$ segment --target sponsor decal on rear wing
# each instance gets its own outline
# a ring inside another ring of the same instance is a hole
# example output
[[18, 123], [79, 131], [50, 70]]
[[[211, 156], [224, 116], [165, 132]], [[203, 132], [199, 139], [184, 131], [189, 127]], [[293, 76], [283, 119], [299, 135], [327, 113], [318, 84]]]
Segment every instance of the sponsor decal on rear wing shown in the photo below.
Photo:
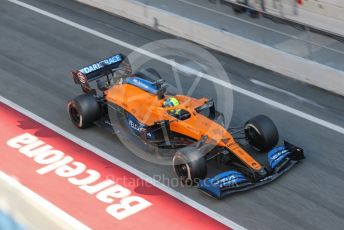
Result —
[[[117, 54], [100, 61], [82, 68], [76, 71], [73, 71], [72, 74], [74, 81], [76, 84], [80, 84], [82, 88], [85, 93], [94, 93], [95, 90], [90, 87], [88, 83], [97, 80], [102, 77], [112, 75], [119, 68], [122, 63], [125, 64], [125, 56], [122, 54]], [[128, 67], [128, 65], [123, 65], [123, 67]]]
[[105, 70], [103, 69], [112, 70], [118, 68], [120, 64], [124, 59], [123, 55], [122, 54], [119, 54], [115, 55], [105, 59], [98, 62], [85, 67], [79, 70], [85, 77], [86, 75], [87, 80], [90, 81], [96, 80], [102, 73]]

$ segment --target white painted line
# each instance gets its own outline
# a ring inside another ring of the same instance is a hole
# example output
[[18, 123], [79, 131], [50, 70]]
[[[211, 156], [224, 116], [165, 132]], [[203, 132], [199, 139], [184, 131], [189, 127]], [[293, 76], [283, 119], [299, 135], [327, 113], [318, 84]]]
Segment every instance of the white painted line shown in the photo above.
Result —
[[101, 157], [128, 171], [132, 173], [138, 177], [152, 184], [156, 187], [174, 197], [192, 207], [207, 215], [225, 225], [235, 230], [244, 230], [245, 228], [239, 225], [225, 217], [202, 205], [188, 197], [178, 192], [156, 180], [122, 161], [116, 158], [94, 146], [66, 131], [44, 119], [33, 113], [25, 109], [11, 101], [5, 98], [0, 95], [0, 102], [1, 102], [21, 113], [41, 124], [54, 131], [64, 137], [87, 149]]
[[[191, 68], [174, 62], [173, 64], [178, 70], [198, 76], [208, 80], [242, 94], [275, 107], [279, 109], [312, 122], [342, 134], [344, 134], [344, 128], [342, 127], [311, 115], [280, 103], [255, 93], [216, 78], [210, 75], [204, 74], [198, 71]], [[160, 56], [140, 48], [128, 43], [115, 38], [74, 22], [59, 16], [38, 8], [20, 1], [16, 0], [8, 0], [8, 1], [45, 16], [78, 29], [108, 41], [129, 49], [134, 50], [154, 59], [158, 60], [166, 64], [171, 65], [171, 60]]]
[[314, 106], [316, 106], [322, 109], [326, 109], [325, 107], [319, 104], [308, 99], [298, 95], [290, 92], [288, 91], [277, 87], [261, 81], [254, 79], [250, 79], [251, 82], [259, 86], [272, 90], [279, 92], [284, 94], [295, 98], [300, 101], [305, 102]]
[[[19, 192], [24, 195], [29, 199], [33, 201], [34, 201], [34, 203], [40, 206], [52, 214], [57, 218], [63, 221], [69, 225], [69, 229], [71, 226], [75, 229], [86, 230], [90, 230], [90, 228], [79, 221], [62, 210], [34, 192], [21, 184], [17, 181], [6, 174], [4, 172], [0, 171], [0, 179], [5, 182], [9, 185], [14, 188]], [[30, 209], [25, 211], [30, 212]], [[26, 216], [28, 215], [23, 215]]]

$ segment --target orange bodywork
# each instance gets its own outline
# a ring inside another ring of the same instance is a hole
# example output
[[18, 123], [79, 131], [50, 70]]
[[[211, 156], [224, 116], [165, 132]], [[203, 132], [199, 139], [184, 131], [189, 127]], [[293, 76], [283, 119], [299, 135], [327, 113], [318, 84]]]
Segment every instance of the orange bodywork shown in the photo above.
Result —
[[[224, 127], [201, 114], [197, 113], [195, 109], [204, 104], [209, 100], [205, 98], [197, 99], [191, 97], [180, 95], [173, 96], [179, 100], [180, 104], [179, 106], [166, 108], [162, 107], [164, 99], [158, 99], [157, 95], [149, 93], [135, 86], [128, 84], [116, 84], [106, 91], [105, 92], [105, 99], [110, 102], [115, 104], [121, 107], [125, 110], [133, 115], [141, 123], [148, 126], [154, 125], [155, 122], [163, 120], [170, 121], [170, 130], [174, 132], [182, 134], [197, 140], [200, 140], [204, 135], [208, 135], [208, 140], [215, 141], [217, 146], [224, 147], [231, 151], [234, 154], [249, 167], [255, 170], [259, 170], [263, 167], [243, 149], [239, 145], [228, 131]], [[168, 110], [182, 109], [189, 112], [191, 116], [185, 120], [177, 120], [174, 116], [169, 115]]]

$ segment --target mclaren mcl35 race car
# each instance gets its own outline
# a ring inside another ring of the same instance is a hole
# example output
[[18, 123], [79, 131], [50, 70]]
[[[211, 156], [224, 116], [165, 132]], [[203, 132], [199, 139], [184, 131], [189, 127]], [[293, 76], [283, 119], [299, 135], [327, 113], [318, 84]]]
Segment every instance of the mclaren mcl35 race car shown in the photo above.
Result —
[[[243, 191], [266, 184], [274, 180], [287, 171], [304, 158], [303, 150], [285, 141], [283, 145], [277, 146], [279, 138], [278, 132], [272, 120], [264, 115], [259, 115], [249, 120], [240, 128], [225, 128], [223, 115], [215, 109], [215, 104], [213, 100], [205, 98], [198, 99], [183, 95], [167, 95], [167, 85], [158, 72], [150, 68], [146, 70], [157, 78], [151, 82], [143, 72], [133, 73], [129, 62], [125, 56], [120, 53], [106, 59], [72, 72], [74, 82], [82, 87], [83, 94], [71, 100], [68, 104], [68, 109], [71, 120], [76, 127], [83, 129], [95, 124], [99, 126], [107, 128], [115, 133], [114, 126], [109, 116], [110, 110], [115, 110], [117, 114], [124, 117], [127, 132], [136, 137], [145, 144], [172, 150], [173, 154], [171, 158], [174, 171], [184, 184], [196, 186], [204, 192], [219, 199], [236, 192]], [[207, 168], [210, 162], [221, 163], [222, 171], [209, 175]], [[260, 156], [264, 156], [263, 160], [258, 161], [252, 152], [260, 152]]]

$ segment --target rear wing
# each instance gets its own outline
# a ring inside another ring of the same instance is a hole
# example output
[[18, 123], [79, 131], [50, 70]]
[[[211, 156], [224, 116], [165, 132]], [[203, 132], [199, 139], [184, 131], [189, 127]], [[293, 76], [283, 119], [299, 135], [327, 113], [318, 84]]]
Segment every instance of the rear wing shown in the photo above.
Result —
[[[117, 54], [100, 61], [82, 68], [78, 70], [72, 72], [72, 76], [76, 84], [80, 84], [83, 91], [86, 93], [96, 94], [95, 89], [90, 88], [89, 82], [96, 81], [102, 77], [106, 76], [109, 82], [109, 75], [113, 76], [116, 71], [123, 68], [131, 72], [129, 63], [126, 58], [123, 54]], [[122, 65], [120, 69], [120, 67], [121, 63]]]

